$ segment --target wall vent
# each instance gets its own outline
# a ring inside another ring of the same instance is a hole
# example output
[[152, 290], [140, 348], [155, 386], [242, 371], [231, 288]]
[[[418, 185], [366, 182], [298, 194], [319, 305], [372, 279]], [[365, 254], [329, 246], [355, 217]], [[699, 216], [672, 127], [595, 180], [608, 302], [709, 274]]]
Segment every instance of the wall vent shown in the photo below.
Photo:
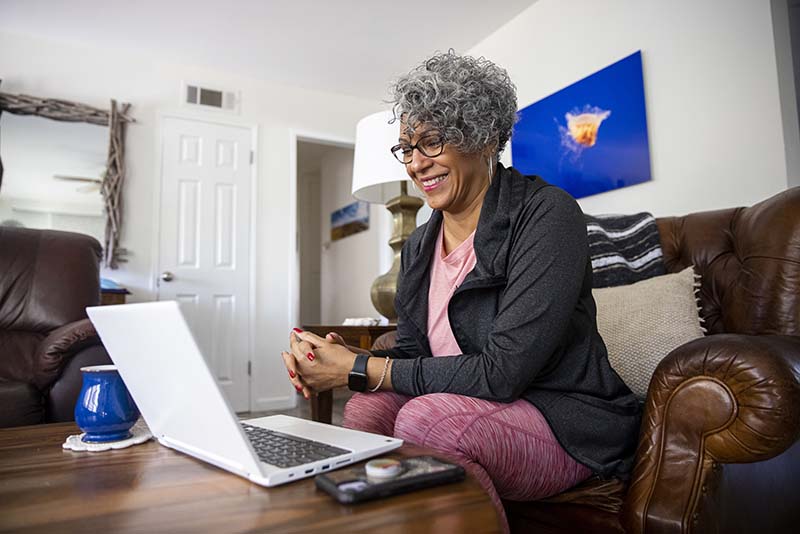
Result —
[[240, 99], [238, 93], [233, 91], [227, 91], [215, 88], [205, 87], [191, 83], [185, 83], [184, 86], [182, 102], [186, 105], [201, 107], [207, 109], [213, 109], [235, 113], [239, 112]]

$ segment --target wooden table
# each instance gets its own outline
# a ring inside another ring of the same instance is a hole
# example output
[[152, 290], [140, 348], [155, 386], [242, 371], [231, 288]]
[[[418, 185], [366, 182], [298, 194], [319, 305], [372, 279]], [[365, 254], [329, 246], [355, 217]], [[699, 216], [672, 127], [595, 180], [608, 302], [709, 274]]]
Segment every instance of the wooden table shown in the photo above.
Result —
[[[462, 482], [353, 506], [341, 505], [315, 487], [313, 478], [269, 489], [255, 485], [241, 478], [162, 446], [153, 441], [127, 449], [97, 453], [79, 453], [60, 448], [66, 436], [78, 430], [71, 422], [0, 430], [0, 532], [160, 532], [315, 532], [329, 534], [340, 532], [401, 533], [498, 532], [497, 517], [489, 499], [472, 478]], [[427, 450], [405, 445], [392, 456], [426, 454]]]
[[[342, 336], [347, 344], [353, 346], [369, 350], [376, 339], [382, 334], [396, 330], [396, 325], [379, 326], [303, 325], [303, 329], [323, 338], [330, 332], [335, 332]], [[333, 396], [331, 391], [326, 391], [314, 395], [310, 401], [313, 420], [330, 424], [332, 420]]]
[[112, 289], [101, 289], [101, 305], [110, 305], [125, 304], [127, 296], [131, 294], [126, 288]]

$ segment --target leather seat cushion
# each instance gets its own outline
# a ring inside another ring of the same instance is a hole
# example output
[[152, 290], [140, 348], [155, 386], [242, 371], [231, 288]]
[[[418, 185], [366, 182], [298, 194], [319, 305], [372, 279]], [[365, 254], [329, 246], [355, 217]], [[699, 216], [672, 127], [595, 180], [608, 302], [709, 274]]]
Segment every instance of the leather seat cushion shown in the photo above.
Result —
[[35, 356], [41, 341], [44, 336], [34, 332], [0, 329], [0, 380], [15, 381], [29, 383], [34, 382], [35, 368]]
[[35, 387], [27, 383], [0, 379], [0, 428], [37, 424], [44, 422], [44, 408], [43, 397]]

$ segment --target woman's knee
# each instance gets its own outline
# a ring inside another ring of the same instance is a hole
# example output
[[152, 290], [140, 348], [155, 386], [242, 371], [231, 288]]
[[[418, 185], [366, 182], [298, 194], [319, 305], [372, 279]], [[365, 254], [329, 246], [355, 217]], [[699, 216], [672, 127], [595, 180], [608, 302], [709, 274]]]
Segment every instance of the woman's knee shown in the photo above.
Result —
[[400, 395], [386, 392], [378, 393], [355, 393], [344, 407], [343, 426], [348, 428], [386, 435], [392, 435], [396, 414], [405, 401]]
[[458, 438], [462, 433], [465, 426], [474, 415], [475, 411], [470, 404], [470, 398], [458, 395], [445, 393], [436, 393], [416, 397], [407, 402], [398, 412], [394, 427], [394, 435], [411, 443], [435, 447], [440, 450], [455, 450]]

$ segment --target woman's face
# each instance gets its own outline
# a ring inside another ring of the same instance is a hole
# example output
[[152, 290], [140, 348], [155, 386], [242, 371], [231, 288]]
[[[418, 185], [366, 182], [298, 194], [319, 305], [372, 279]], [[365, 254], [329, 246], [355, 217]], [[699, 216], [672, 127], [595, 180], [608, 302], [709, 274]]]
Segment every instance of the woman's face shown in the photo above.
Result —
[[[486, 188], [488, 184], [488, 170], [486, 160], [481, 154], [463, 154], [448, 144], [444, 144], [441, 154], [434, 157], [425, 156], [418, 148], [411, 151], [411, 161], [406, 166], [407, 173], [425, 195], [428, 204], [431, 208], [455, 214], [465, 211]], [[441, 138], [438, 131], [430, 128], [420, 127], [416, 128], [412, 138], [405, 131], [405, 125], [401, 122], [400, 144], [407, 152], [410, 147], [418, 142], [428, 153], [435, 152], [427, 149], [436, 146], [436, 140]]]

